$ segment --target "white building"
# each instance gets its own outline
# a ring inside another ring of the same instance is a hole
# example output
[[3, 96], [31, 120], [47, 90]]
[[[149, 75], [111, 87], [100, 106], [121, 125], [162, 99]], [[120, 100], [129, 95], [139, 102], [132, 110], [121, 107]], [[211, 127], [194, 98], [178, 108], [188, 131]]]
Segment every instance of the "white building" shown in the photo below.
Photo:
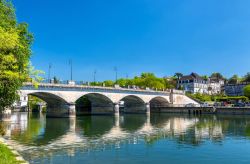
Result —
[[14, 102], [13, 107], [16, 108], [20, 108], [18, 109], [24, 108], [28, 106], [28, 96], [26, 95], [21, 95], [19, 101]]
[[182, 76], [178, 82], [178, 87], [184, 88], [183, 89], [184, 91], [194, 93], [211, 94], [217, 94], [221, 93], [221, 89], [224, 84], [224, 80], [220, 79], [211, 78], [205, 79], [197, 74], [198, 73], [191, 73], [190, 75]]
[[212, 95], [216, 94], [220, 94], [222, 91], [222, 87], [224, 86], [225, 82], [223, 79], [209, 78], [208, 81], [208, 93]]

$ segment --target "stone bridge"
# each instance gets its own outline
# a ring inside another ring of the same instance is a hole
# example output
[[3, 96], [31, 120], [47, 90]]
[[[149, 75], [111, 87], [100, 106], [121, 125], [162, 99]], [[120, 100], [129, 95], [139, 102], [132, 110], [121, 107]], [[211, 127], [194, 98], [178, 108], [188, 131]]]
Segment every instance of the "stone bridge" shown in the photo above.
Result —
[[114, 88], [110, 87], [99, 87], [76, 85], [51, 84], [41, 83], [36, 87], [31, 83], [25, 83], [19, 91], [20, 97], [26, 97], [29, 95], [31, 95], [39, 98], [46, 102], [47, 108], [47, 116], [52, 117], [74, 117], [78, 114], [111, 114], [109, 113], [119, 114], [120, 112], [133, 113], [149, 113], [154, 108], [164, 107], [172, 105], [184, 105], [190, 103], [197, 103], [185, 96], [184, 92], [176, 90], [166, 91], [141, 90], [135, 89]]

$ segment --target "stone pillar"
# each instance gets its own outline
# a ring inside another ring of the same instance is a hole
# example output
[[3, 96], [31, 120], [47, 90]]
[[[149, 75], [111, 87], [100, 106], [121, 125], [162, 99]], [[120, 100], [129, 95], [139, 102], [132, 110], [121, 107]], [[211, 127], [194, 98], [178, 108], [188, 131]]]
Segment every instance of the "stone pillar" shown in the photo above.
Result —
[[76, 117], [76, 114], [75, 103], [71, 103], [69, 104], [68, 105], [68, 109], [69, 117]]
[[170, 103], [173, 104], [174, 104], [174, 90], [172, 88], [170, 91], [169, 100], [170, 98]]
[[119, 106], [120, 108], [119, 103], [115, 103], [114, 106], [114, 113], [115, 115], [119, 115]]
[[145, 104], [146, 108], [146, 113], [149, 114], [150, 114], [150, 103], [147, 103]]

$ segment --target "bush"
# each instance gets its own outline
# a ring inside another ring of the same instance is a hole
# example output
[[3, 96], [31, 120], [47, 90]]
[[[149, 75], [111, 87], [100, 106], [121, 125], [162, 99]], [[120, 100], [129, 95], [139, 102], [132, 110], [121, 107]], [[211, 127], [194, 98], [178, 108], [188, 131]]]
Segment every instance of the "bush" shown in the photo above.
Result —
[[250, 85], [248, 85], [242, 90], [244, 91], [244, 95], [249, 98], [250, 98]]
[[206, 94], [197, 93], [193, 94], [189, 93], [186, 95], [194, 99], [204, 102], [212, 101], [212, 97], [210, 95]]

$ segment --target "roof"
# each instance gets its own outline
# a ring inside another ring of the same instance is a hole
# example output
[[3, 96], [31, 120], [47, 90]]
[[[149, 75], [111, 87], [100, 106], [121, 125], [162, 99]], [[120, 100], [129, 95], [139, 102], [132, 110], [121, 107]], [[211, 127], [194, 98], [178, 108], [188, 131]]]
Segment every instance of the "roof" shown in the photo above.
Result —
[[206, 80], [200, 76], [196, 73], [192, 73], [189, 75], [183, 76], [179, 79], [182, 80]]

